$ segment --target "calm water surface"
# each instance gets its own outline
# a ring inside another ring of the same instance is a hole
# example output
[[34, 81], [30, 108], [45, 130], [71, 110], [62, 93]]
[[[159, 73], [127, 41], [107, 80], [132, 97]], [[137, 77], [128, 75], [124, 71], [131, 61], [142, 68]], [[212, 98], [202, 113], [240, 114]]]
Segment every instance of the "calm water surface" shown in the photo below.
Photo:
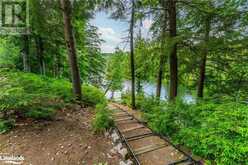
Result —
[[[114, 100], [119, 101], [121, 100], [121, 94], [124, 93], [131, 91], [131, 83], [130, 81], [126, 81], [123, 83], [123, 87], [122, 90], [114, 91], [115, 92], [109, 91], [106, 94], [106, 96], [109, 100], [113, 95]], [[142, 89], [146, 97], [147, 96], [155, 96], [156, 94], [156, 85], [152, 83], [142, 83]], [[188, 93], [184, 93], [183, 96], [183, 100], [188, 103], [193, 103], [195, 102], [195, 98], [190, 94]], [[161, 92], [161, 100], [167, 100], [168, 98], [168, 92], [167, 87], [162, 87]]]

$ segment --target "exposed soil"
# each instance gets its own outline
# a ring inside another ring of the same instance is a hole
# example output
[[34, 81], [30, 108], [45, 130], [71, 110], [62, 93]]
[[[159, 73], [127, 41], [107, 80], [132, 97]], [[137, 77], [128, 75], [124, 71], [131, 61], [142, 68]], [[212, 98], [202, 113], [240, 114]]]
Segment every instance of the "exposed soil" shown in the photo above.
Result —
[[[5, 153], [16, 156], [20, 155], [24, 157], [24, 165], [93, 165], [106, 162], [110, 165], [115, 165], [119, 164], [119, 155], [111, 155], [110, 151], [113, 147], [111, 141], [103, 136], [94, 135], [90, 128], [90, 124], [93, 117], [93, 112], [87, 109], [70, 110], [75, 108], [61, 110], [59, 111], [54, 121], [41, 121], [37, 122], [31, 121], [19, 121], [14, 129], [10, 132], [6, 134], [0, 135], [0, 153]], [[0, 160], [0, 165], [4, 164], [4, 162]]]

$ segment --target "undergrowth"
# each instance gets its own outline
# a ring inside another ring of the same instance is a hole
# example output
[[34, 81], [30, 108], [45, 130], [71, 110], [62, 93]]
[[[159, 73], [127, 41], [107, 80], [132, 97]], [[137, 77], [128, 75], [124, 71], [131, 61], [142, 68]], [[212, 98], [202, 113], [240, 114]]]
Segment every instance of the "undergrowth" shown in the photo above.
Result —
[[82, 86], [83, 95], [82, 99], [84, 103], [85, 104], [86, 104], [90, 106], [94, 106], [98, 104], [106, 104], [107, 102], [106, 98], [105, 97], [103, 92], [99, 89], [93, 86], [85, 85]]
[[[25, 73], [11, 70], [7, 69], [0, 69], [0, 128], [0, 132], [5, 132], [13, 127], [13, 122], [8, 122], [14, 120], [20, 117], [28, 118], [32, 118], [38, 120], [49, 120], [53, 119], [56, 113], [56, 110], [60, 109], [67, 104], [75, 103], [74, 97], [73, 97], [71, 84], [68, 80], [50, 78], [30, 73]], [[94, 106], [99, 103], [105, 103], [106, 101], [102, 92], [98, 89], [92, 86], [84, 85], [82, 87], [83, 97], [83, 101], [85, 105]]]
[[6, 120], [0, 119], [0, 134], [3, 133], [7, 132], [8, 131], [12, 128], [13, 128], [14, 122], [14, 120]]
[[104, 133], [106, 131], [112, 127], [114, 126], [114, 121], [112, 117], [112, 115], [110, 111], [107, 107], [106, 104], [98, 104], [96, 107], [96, 113], [95, 117], [92, 122], [92, 127], [94, 132], [100, 134]]
[[144, 113], [144, 117], [150, 127], [156, 132], [170, 137], [175, 144], [181, 144], [191, 149], [195, 155], [199, 155], [210, 162], [207, 164], [228, 165], [248, 165], [248, 106], [242, 103], [226, 101], [218, 102], [204, 101], [200, 101], [196, 104], [185, 104], [183, 101], [179, 100], [174, 103], [162, 102], [158, 103], [154, 98], [143, 98], [140, 104], [140, 108]]
[[35, 108], [34, 108], [30, 110], [25, 113], [25, 117], [27, 117], [39, 120], [41, 119], [45, 120], [49, 120], [53, 119], [56, 113], [56, 109], [55, 109], [52, 107], [37, 107]]

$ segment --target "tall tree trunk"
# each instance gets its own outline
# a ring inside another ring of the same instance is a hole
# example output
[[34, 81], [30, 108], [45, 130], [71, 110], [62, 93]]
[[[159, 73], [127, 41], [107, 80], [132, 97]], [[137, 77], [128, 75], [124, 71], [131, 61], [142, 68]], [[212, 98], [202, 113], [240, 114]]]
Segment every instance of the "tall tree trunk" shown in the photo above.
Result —
[[157, 99], [160, 99], [161, 95], [162, 84], [164, 71], [165, 60], [165, 56], [161, 54], [160, 57], [160, 62], [158, 74], [157, 80], [156, 95]]
[[136, 108], [135, 99], [135, 69], [134, 52], [134, 20], [135, 8], [135, 4], [134, 0], [132, 0], [132, 11], [131, 15], [130, 30], [130, 60], [131, 76], [131, 82], [132, 80], [131, 87], [132, 85], [131, 94], [132, 95], [131, 100], [132, 108], [134, 109]]
[[[61, 72], [61, 62], [60, 55], [58, 53], [54, 53], [53, 58], [54, 58], [53, 63], [53, 71], [54, 77], [58, 78], [59, 76], [60, 78]], [[56, 46], [59, 50], [59, 44], [56, 43]]]
[[204, 47], [201, 61], [200, 66], [200, 74], [198, 86], [197, 96], [200, 98], [202, 98], [204, 93], [204, 86], [205, 78], [206, 66], [208, 51], [208, 45], [210, 32], [211, 24], [211, 19], [209, 15], [206, 19], [205, 26], [205, 37], [204, 41], [205, 43], [205, 47]]
[[38, 37], [35, 37], [35, 41], [36, 45], [37, 55], [39, 63], [40, 73], [44, 75], [45, 75], [46, 70], [45, 69], [45, 63], [43, 54], [44, 52], [43, 40], [42, 39], [40, 36], [36, 36]]
[[58, 67], [59, 63], [58, 65], [58, 57], [56, 56], [58, 56], [56, 52], [53, 56], [54, 60], [53, 61], [53, 74], [55, 78], [58, 77], [59, 73], [59, 72], [58, 69], [59, 71]]
[[23, 68], [24, 72], [30, 72], [30, 63], [29, 56], [30, 52], [29, 47], [29, 36], [27, 35], [23, 35], [23, 45], [24, 43], [23, 48], [22, 56], [23, 60]]
[[177, 53], [177, 45], [174, 40], [177, 34], [177, 30], [176, 19], [177, 19], [176, 12], [176, 0], [169, 0], [168, 5], [169, 22], [169, 26], [170, 38], [174, 41], [172, 41], [174, 44], [170, 53], [169, 59], [170, 69], [170, 93], [169, 98], [171, 101], [175, 99], [177, 95], [178, 79], [178, 70]]
[[165, 49], [164, 50], [165, 44], [166, 31], [167, 21], [167, 15], [166, 4], [166, 0], [163, 0], [161, 5], [162, 5], [164, 13], [163, 14], [162, 30], [161, 35], [161, 50], [160, 61], [158, 73], [157, 82], [156, 95], [157, 99], [160, 99], [161, 95], [161, 91], [163, 78], [164, 72], [164, 68], [166, 60]]
[[[137, 93], [141, 93], [142, 91], [142, 82], [141, 77], [142, 77], [141, 73], [137, 73], [137, 71], [135, 75], [136, 75], [136, 87]], [[140, 20], [139, 30], [137, 40], [138, 38], [139, 43], [142, 39], [142, 20]], [[136, 66], [138, 65], [137, 63]]]
[[74, 94], [78, 100], [81, 100], [82, 96], [81, 89], [81, 84], [79, 70], [77, 60], [75, 43], [75, 39], [73, 33], [73, 29], [71, 19], [72, 11], [72, 7], [70, 1], [71, 0], [60, 0], [61, 6], [63, 13], [64, 21], [64, 25], [65, 41], [67, 46], [68, 52], [68, 57], [70, 64], [71, 73], [72, 77], [73, 90]]
[[136, 78], [137, 82], [136, 85], [137, 83], [137, 93], [138, 93], [142, 92], [142, 88], [141, 81], [139, 77]]

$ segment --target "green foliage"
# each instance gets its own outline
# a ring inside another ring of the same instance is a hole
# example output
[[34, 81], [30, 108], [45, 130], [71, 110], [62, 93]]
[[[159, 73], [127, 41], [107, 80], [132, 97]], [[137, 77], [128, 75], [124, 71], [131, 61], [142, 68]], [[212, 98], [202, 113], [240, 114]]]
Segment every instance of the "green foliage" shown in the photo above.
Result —
[[65, 80], [60, 80], [43, 77], [32, 74], [17, 72], [2, 70], [0, 70], [0, 85], [1, 90], [0, 97], [0, 111], [5, 112], [11, 110], [20, 111], [42, 106], [47, 105], [56, 104], [60, 104], [60, 100], [67, 102], [72, 100], [73, 98], [71, 90], [71, 86], [69, 82]]
[[[247, 100], [248, 88], [247, 84], [248, 76], [248, 66], [247, 57], [248, 53], [247, 28], [248, 23], [247, 0], [193, 0], [188, 3], [181, 1], [176, 1], [177, 5], [177, 37], [172, 39], [163, 31], [168, 29], [169, 22], [165, 22], [162, 18], [169, 17], [167, 10], [158, 10], [169, 7], [158, 0], [135, 1], [135, 28], [139, 20], [147, 20], [147, 13], [153, 22], [150, 30], [152, 35], [148, 35], [147, 39], [142, 39], [143, 29], [135, 42], [135, 72], [137, 85], [140, 89], [141, 83], [147, 81], [154, 82], [157, 77], [161, 54], [167, 59], [171, 51], [172, 45], [177, 44], [178, 70], [178, 78], [180, 85], [195, 90], [199, 77], [199, 69], [203, 53], [207, 55], [205, 82], [205, 96], [209, 97], [209, 101], [200, 102], [195, 105], [186, 105], [182, 101], [178, 101], [174, 104], [159, 102], [154, 98], [146, 98], [141, 94], [136, 95], [137, 107], [143, 111], [149, 124], [156, 132], [168, 135], [173, 138], [175, 142], [184, 144], [192, 149], [194, 153], [215, 162], [210, 164], [227, 165], [248, 165], [248, 150], [247, 146], [248, 130], [248, 106], [233, 101]], [[26, 43], [22, 37], [10, 36], [0, 36], [0, 68], [8, 68], [23, 69], [23, 53], [26, 52], [28, 64], [32, 72], [45, 74], [49, 76], [69, 78], [70, 75], [62, 23], [61, 10], [57, 2], [30, 0], [30, 27], [31, 35]], [[75, 35], [77, 56], [81, 79], [85, 82], [97, 86], [101, 86], [103, 78], [103, 72], [106, 71], [107, 87], [111, 90], [120, 90], [124, 80], [130, 79], [129, 59], [128, 54], [118, 49], [115, 53], [107, 58], [100, 52], [101, 42], [97, 28], [90, 24], [90, 19], [94, 14], [96, 7], [105, 7], [112, 10], [111, 17], [125, 20], [129, 19], [130, 3], [123, 0], [115, 1], [108, 0], [104, 1], [77, 0], [73, 2], [72, 22]], [[4, 70], [0, 69], [0, 116], [4, 119], [0, 119], [0, 132], [5, 132], [13, 126], [11, 118], [18, 114], [37, 119], [51, 119], [60, 105], [73, 101], [71, 83], [62, 79], [56, 79], [18, 72]], [[106, 108], [104, 94], [98, 89], [92, 86], [83, 85], [83, 101], [88, 105], [100, 104], [97, 108], [96, 117], [93, 122], [93, 127], [96, 132], [101, 132], [112, 125], [111, 114]], [[169, 80], [169, 61], [163, 65], [163, 72], [164, 84]], [[123, 94], [123, 103], [130, 105], [130, 94]], [[106, 70], [105, 66], [106, 59], [108, 60]], [[27, 52], [23, 47], [29, 47]]]
[[53, 79], [32, 74], [13, 71], [6, 69], [0, 69], [0, 91], [1, 89], [0, 98], [0, 114], [2, 118], [0, 123], [0, 132], [5, 132], [12, 128], [13, 124], [13, 119], [20, 117], [26, 117], [36, 119], [40, 119], [49, 120], [53, 118], [57, 110], [66, 102], [73, 101], [73, 97], [70, 83], [68, 81], [64, 80]]
[[83, 101], [86, 105], [94, 106], [98, 104], [105, 104], [107, 100], [106, 99], [103, 92], [99, 89], [93, 86], [85, 85], [82, 86], [83, 98], [82, 97]]
[[40, 119], [46, 120], [53, 119], [54, 115], [55, 117], [56, 111], [53, 107], [39, 107], [35, 108], [37, 107], [33, 108], [26, 112], [25, 115], [26, 117], [35, 119], [39, 120]]
[[135, 63], [136, 69], [135, 67], [136, 73], [136, 77], [138, 82], [153, 81], [154, 81], [156, 76], [157, 76], [157, 72], [159, 63], [159, 57], [161, 53], [157, 50], [160, 50], [160, 43], [153, 40], [137, 39], [135, 45]]
[[176, 104], [165, 103], [162, 105], [150, 106], [150, 109], [145, 112], [145, 117], [148, 122], [150, 127], [159, 133], [172, 137], [174, 142], [182, 144], [192, 149], [194, 153], [212, 161], [213, 161], [219, 165], [248, 164], [248, 145], [247, 141], [248, 135], [248, 106], [234, 102], [215, 103], [207, 102], [201, 102], [195, 105], [189, 105], [185, 104], [181, 101], [177, 101]]
[[[153, 96], [146, 97], [144, 94], [145, 93], [138, 93], [136, 96], [136, 107], [144, 112], [148, 111], [154, 107], [155, 106], [159, 104], [159, 100], [155, 99], [155, 97]], [[121, 98], [121, 103], [126, 105], [131, 106], [131, 96], [130, 92], [125, 92], [127, 93], [122, 93]]]
[[[56, 110], [64, 106], [65, 103], [69, 103], [74, 101], [71, 87], [71, 83], [65, 80], [61, 79], [54, 79], [29, 73], [24, 73], [10, 70], [6, 69], [1, 69], [0, 72], [0, 114], [3, 118], [5, 122], [1, 121], [1, 132], [6, 129], [6, 131], [11, 128], [7, 121], [12, 118], [16, 118], [16, 115], [35, 119], [41, 119], [48, 120], [53, 119], [56, 113]], [[102, 91], [97, 88], [92, 86], [86, 85], [82, 86], [83, 94], [83, 100], [86, 105], [94, 106], [97, 104], [101, 104], [106, 105], [106, 100]], [[99, 119], [108, 125], [103, 125], [104, 128], [107, 128], [110, 123], [104, 113], [108, 111], [103, 109], [97, 113], [96, 130], [98, 127], [98, 123]], [[97, 109], [101, 109], [99, 106]]]
[[122, 93], [121, 96], [121, 103], [129, 106], [131, 105], [131, 97], [130, 92], [125, 92], [127, 93]]
[[97, 133], [103, 133], [107, 130], [114, 126], [114, 121], [112, 117], [112, 115], [110, 111], [107, 107], [106, 104], [98, 104], [96, 107], [96, 113], [95, 117], [92, 122], [92, 127], [94, 132]]
[[8, 131], [12, 128], [13, 128], [14, 122], [13, 120], [4, 120], [0, 119], [0, 134], [3, 133], [7, 132]]
[[[67, 58], [67, 52], [64, 40], [64, 36], [63, 21], [62, 13], [60, 9], [59, 3], [55, 2], [36, 0], [30, 0], [29, 5], [30, 14], [29, 17], [31, 34], [27, 45], [29, 47], [28, 60], [28, 64], [34, 73], [43, 73], [49, 76], [68, 78], [70, 73]], [[79, 0], [74, 2], [72, 20], [73, 27], [75, 34], [75, 38], [77, 42], [76, 49], [77, 49], [78, 65], [80, 69], [80, 75], [84, 82], [88, 82], [100, 85], [101, 81], [101, 77], [104, 70], [104, 58], [100, 50], [101, 39], [100, 39], [97, 27], [90, 25], [89, 21], [93, 16], [92, 10], [95, 9], [95, 2]], [[6, 36], [0, 36], [0, 67], [9, 67], [17, 69], [23, 69], [23, 61], [22, 57], [25, 52], [23, 49], [25, 44], [22, 37], [16, 36]], [[40, 66], [42, 61], [46, 65]]]
[[16, 63], [18, 60], [19, 53], [20, 51], [18, 46], [16, 46], [14, 42], [10, 42], [10, 40], [6, 39], [0, 38], [0, 68], [5, 67], [12, 67], [12, 68], [16, 67]]
[[108, 59], [107, 66], [106, 74], [106, 78], [108, 82], [108, 88], [113, 91], [117, 90], [121, 90], [122, 88], [122, 84], [124, 80], [124, 76], [125, 68], [122, 66], [126, 64], [123, 63], [126, 62], [126, 57], [127, 57], [125, 53], [118, 49], [117, 49], [115, 53], [107, 58]]
[[[0, 83], [1, 87], [0, 100], [0, 107], [1, 111], [6, 111], [14, 109], [25, 109], [41, 107], [47, 107], [46, 104], [53, 107], [57, 105], [61, 105], [61, 100], [65, 102], [69, 102], [74, 101], [73, 98], [71, 86], [71, 83], [65, 80], [61, 79], [54, 79], [29, 73], [16, 72], [12, 71], [5, 70], [1, 69], [0, 72]], [[83, 94], [83, 101], [88, 105], [95, 105], [99, 103], [106, 103], [106, 100], [101, 90], [95, 87], [87, 85], [82, 86]]]

